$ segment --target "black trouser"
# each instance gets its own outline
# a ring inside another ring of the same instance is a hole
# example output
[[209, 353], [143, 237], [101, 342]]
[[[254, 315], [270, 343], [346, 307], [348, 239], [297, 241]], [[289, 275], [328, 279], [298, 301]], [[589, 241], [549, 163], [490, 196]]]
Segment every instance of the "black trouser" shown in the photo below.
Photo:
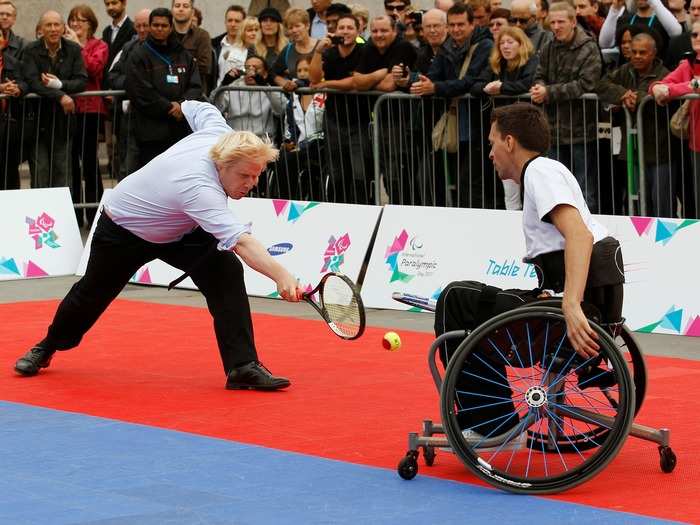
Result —
[[[512, 390], [503, 382], [506, 372], [504, 364], [486, 363], [474, 356], [469, 358], [467, 362], [470, 372], [475, 375], [460, 374], [455, 387], [462, 392], [471, 392], [472, 395], [459, 393], [460, 412], [458, 418], [461, 428], [470, 428], [482, 435], [487, 435], [491, 432], [498, 435], [515, 426], [519, 421], [513, 403], [503, 403], [495, 404], [484, 402], [483, 395], [494, 396], [501, 398], [512, 398]], [[454, 330], [472, 330], [490, 318], [504, 312], [524, 305], [537, 299], [539, 291], [503, 290], [475, 281], [456, 281], [447, 285], [438, 298], [435, 315], [435, 335]], [[446, 341], [440, 349], [440, 358], [445, 368], [463, 339], [459, 338]]]
[[[85, 275], [74, 285], [59, 306], [46, 337], [39, 345], [48, 348], [59, 350], [68, 350], [78, 345], [83, 337], [141, 266], [157, 258], [183, 271], [191, 269], [196, 261], [216, 242], [214, 237], [199, 228], [176, 242], [165, 244], [150, 243], [114, 223], [104, 212], [100, 217], [94, 233], [90, 255]], [[244, 282], [242, 264], [232, 252], [215, 251], [204, 264], [194, 267], [191, 277], [206, 299], [209, 310], [214, 320], [214, 328], [224, 369], [227, 374], [233, 368], [257, 359], [249, 304]]]

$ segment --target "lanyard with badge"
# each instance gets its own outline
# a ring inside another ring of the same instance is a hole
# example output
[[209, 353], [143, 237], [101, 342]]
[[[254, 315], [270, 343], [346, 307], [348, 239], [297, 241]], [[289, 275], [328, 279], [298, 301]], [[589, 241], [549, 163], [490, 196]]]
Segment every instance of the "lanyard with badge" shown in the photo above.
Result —
[[[647, 27], [651, 28], [656, 18], [656, 16], [654, 13], [647, 23]], [[637, 14], [636, 14], [631, 18], [630, 25], [634, 25], [637, 18]]]
[[178, 84], [179, 80], [178, 75], [174, 74], [173, 67], [173, 62], [167, 57], [158, 52], [155, 48], [151, 46], [149, 42], [145, 42], [144, 45], [157, 57], [165, 63], [168, 67], [168, 73], [166, 76], [166, 82], [170, 84]]

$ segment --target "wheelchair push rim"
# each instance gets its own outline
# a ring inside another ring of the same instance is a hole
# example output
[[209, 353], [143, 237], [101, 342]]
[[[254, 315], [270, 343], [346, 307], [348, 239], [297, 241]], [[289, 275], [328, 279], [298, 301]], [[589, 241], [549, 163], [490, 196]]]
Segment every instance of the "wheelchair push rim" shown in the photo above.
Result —
[[[634, 388], [628, 367], [609, 334], [598, 325], [591, 323], [598, 336], [600, 359], [584, 359], [573, 351], [566, 336], [566, 322], [560, 310], [546, 307], [533, 307], [504, 313], [486, 322], [475, 330], [463, 341], [449, 361], [441, 391], [441, 416], [450, 446], [469, 470], [490, 484], [511, 492], [530, 494], [556, 493], [575, 487], [596, 475], [613, 459], [625, 441], [634, 417]], [[603, 374], [614, 379], [614, 384], [598, 387], [592, 379]], [[578, 446], [574, 437], [590, 433], [586, 447]], [[562, 450], [561, 441], [569, 444], [570, 450]], [[609, 395], [615, 399], [615, 407], [608, 400]], [[598, 436], [595, 430], [603, 428], [604, 432]], [[541, 439], [531, 439], [535, 432]]]

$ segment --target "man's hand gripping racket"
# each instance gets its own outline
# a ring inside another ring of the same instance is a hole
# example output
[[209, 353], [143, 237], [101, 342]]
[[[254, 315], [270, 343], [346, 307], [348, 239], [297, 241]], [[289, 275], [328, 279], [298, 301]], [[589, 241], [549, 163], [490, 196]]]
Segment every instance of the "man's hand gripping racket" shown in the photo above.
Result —
[[365, 330], [365, 313], [363, 303], [359, 292], [356, 286], [347, 276], [336, 273], [326, 273], [318, 284], [312, 291], [303, 293], [301, 298], [312, 306], [326, 322], [333, 333], [346, 340], [353, 340], [359, 338]]

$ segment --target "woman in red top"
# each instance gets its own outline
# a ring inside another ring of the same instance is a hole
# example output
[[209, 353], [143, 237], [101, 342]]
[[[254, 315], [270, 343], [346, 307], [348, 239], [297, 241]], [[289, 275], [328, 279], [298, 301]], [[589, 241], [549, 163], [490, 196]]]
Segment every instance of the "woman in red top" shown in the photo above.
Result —
[[[691, 36], [691, 43], [693, 51], [693, 57], [681, 61], [677, 68], [661, 80], [650, 85], [649, 91], [655, 98], [658, 103], [664, 105], [670, 100], [687, 94], [700, 94], [700, 22], [693, 22]], [[700, 100], [691, 100], [689, 106], [688, 142], [692, 155], [693, 172], [692, 189], [696, 205], [695, 217], [700, 216], [700, 179]], [[684, 210], [686, 217], [691, 217], [692, 213]]]
[[[104, 102], [100, 96], [92, 97], [76, 97], [76, 111], [77, 123], [73, 143], [73, 174], [72, 189], [74, 202], [81, 202], [81, 180], [85, 181], [85, 202], [92, 203], [100, 201], [103, 189], [98, 163], [98, 138], [101, 121], [106, 112]], [[65, 37], [81, 45], [81, 52], [88, 75], [87, 91], [99, 90], [108, 58], [108, 47], [105, 42], [94, 37], [98, 24], [95, 14], [88, 5], [77, 5], [70, 10], [68, 24]], [[88, 224], [94, 219], [96, 209], [92, 208], [87, 210]], [[76, 212], [79, 225], [83, 224], [82, 208]]]

